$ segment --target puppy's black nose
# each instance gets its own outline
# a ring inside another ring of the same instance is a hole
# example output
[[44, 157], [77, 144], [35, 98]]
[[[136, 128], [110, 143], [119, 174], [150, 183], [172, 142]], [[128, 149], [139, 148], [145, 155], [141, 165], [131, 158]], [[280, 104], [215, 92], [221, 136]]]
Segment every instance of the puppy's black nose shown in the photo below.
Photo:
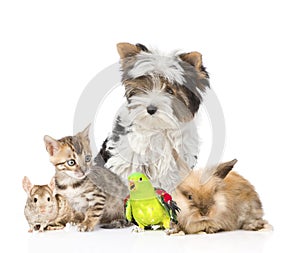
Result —
[[157, 111], [157, 107], [152, 105], [149, 105], [147, 108], [147, 112], [151, 115], [152, 115]]

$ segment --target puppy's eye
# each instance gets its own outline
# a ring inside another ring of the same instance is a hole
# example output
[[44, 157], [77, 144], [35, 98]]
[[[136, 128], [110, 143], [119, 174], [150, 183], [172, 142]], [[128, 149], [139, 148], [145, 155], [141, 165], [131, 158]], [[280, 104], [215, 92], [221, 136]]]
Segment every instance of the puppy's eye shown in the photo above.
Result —
[[137, 92], [135, 92], [131, 90], [132, 91], [126, 92], [126, 97], [129, 98], [137, 94], [135, 93]]
[[37, 198], [34, 198], [34, 202], [36, 203], [37, 202]]
[[73, 159], [71, 159], [67, 161], [67, 164], [70, 166], [74, 166], [76, 163], [77, 162]]
[[174, 94], [174, 92], [170, 87], [166, 87], [165, 91], [169, 94], [172, 95]]
[[91, 155], [86, 155], [85, 158], [85, 162], [90, 162], [91, 160]]

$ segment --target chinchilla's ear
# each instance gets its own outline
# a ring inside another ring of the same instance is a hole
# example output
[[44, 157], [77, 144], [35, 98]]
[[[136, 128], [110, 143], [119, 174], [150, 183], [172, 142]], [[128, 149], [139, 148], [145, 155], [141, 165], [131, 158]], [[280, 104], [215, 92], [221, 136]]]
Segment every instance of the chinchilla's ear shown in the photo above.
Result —
[[30, 195], [30, 192], [33, 186], [28, 177], [24, 176], [23, 181], [22, 179], [22, 184], [23, 188], [28, 195]]
[[51, 179], [50, 184], [49, 182], [49, 186], [53, 193], [54, 196], [55, 194], [54, 195], [55, 185], [55, 178], [54, 175]]
[[237, 162], [237, 159], [233, 159], [232, 161], [226, 162], [219, 165], [216, 169], [216, 170], [213, 175], [222, 179], [224, 179], [232, 169]]

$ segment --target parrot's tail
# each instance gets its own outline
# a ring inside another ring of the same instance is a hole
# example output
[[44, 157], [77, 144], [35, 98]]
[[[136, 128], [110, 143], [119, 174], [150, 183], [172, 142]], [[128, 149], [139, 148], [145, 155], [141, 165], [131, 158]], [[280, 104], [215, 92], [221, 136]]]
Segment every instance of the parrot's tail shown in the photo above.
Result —
[[128, 221], [125, 219], [116, 219], [109, 223], [100, 223], [99, 226], [101, 228], [109, 229], [120, 228], [124, 228], [129, 227], [133, 225], [135, 225], [129, 221]]

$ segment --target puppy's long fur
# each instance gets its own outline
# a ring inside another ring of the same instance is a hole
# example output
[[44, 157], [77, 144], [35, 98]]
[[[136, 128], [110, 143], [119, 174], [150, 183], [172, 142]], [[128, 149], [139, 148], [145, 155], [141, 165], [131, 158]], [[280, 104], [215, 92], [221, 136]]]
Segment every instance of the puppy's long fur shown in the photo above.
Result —
[[120, 176], [125, 182], [129, 174], [138, 171], [146, 174], [155, 186], [163, 188], [171, 192], [190, 171], [178, 165], [172, 154], [174, 148], [181, 158], [192, 168], [196, 163], [199, 147], [199, 142], [194, 117], [198, 110], [202, 99], [202, 94], [208, 86], [208, 75], [202, 64], [202, 57], [200, 53], [194, 52], [181, 54], [174, 52], [167, 55], [156, 50], [151, 50], [140, 44], [134, 45], [127, 43], [119, 43], [117, 47], [121, 60], [122, 72], [123, 70], [122, 81], [125, 87], [125, 95], [128, 101], [120, 108], [115, 120], [112, 133], [104, 143], [101, 151], [95, 159], [96, 163], [101, 161], [101, 156], [106, 161], [105, 166]]

